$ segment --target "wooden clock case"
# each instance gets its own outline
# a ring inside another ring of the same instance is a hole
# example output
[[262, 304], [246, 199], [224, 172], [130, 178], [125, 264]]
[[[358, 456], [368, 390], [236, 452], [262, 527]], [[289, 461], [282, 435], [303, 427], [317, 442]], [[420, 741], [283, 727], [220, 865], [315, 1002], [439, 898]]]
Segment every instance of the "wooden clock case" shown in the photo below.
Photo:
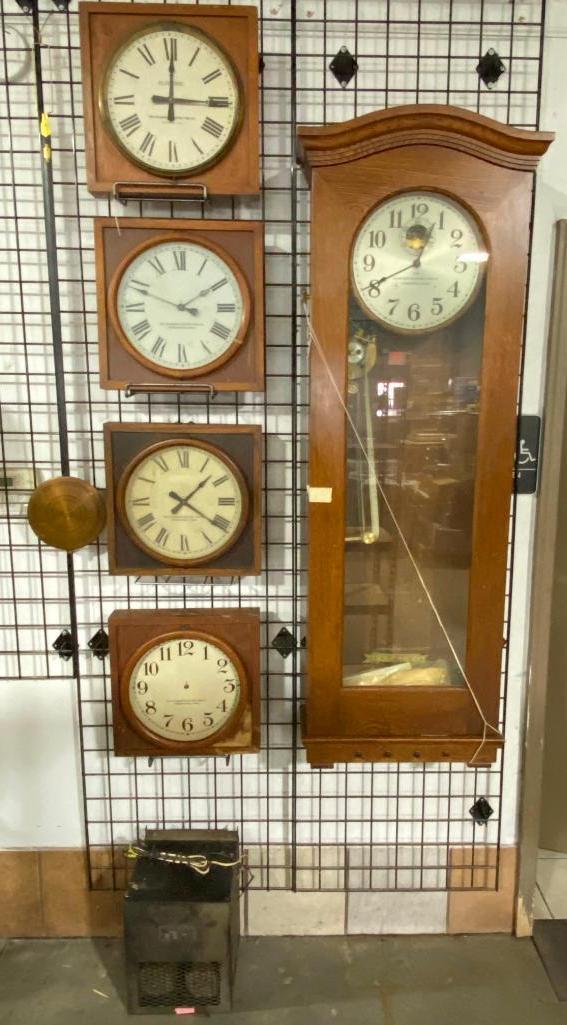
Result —
[[371, 209], [388, 197], [403, 190], [439, 190], [476, 213], [489, 244], [474, 506], [467, 630], [466, 674], [487, 723], [498, 723], [510, 506], [516, 436], [516, 411], [528, 264], [529, 235], [534, 169], [553, 138], [552, 134], [521, 131], [454, 107], [424, 105], [385, 109], [338, 125], [299, 128], [300, 159], [311, 185], [311, 322], [325, 358], [311, 345], [310, 487], [332, 489], [331, 503], [309, 505], [309, 607], [308, 684], [303, 717], [303, 735], [309, 761], [316, 766], [359, 761], [493, 761], [503, 740], [495, 729], [486, 729], [471, 692], [464, 686], [365, 687], [349, 688], [342, 685], [344, 601], [346, 459], [336, 457], [346, 446], [346, 416], [328, 377], [332, 375], [346, 401], [349, 276], [350, 252], [356, 232]]
[[[201, 5], [107, 2], [82, 2], [79, 6], [80, 33], [83, 74], [84, 120], [88, 188], [94, 195], [114, 193], [122, 197], [163, 196], [170, 199], [186, 197], [191, 194], [191, 185], [204, 185], [211, 194], [256, 194], [259, 190], [259, 67], [257, 9], [250, 6]], [[181, 177], [159, 175], [136, 165], [119, 149], [105, 128], [99, 107], [99, 94], [108, 61], [117, 48], [132, 34], [147, 26], [153, 21], [189, 25], [208, 35], [229, 57], [239, 80], [243, 115], [240, 127], [231, 146], [213, 165]]]
[[[146, 384], [151, 391], [159, 391], [160, 384], [168, 390], [261, 391], [265, 388], [264, 367], [264, 316], [263, 223], [256, 221], [230, 221], [147, 218], [101, 218], [95, 218], [95, 244], [100, 376], [101, 387], [108, 389], [127, 389], [130, 385], [141, 391]], [[219, 255], [230, 257], [242, 276], [249, 301], [247, 324], [229, 358], [212, 368], [186, 373], [161, 371], [133, 355], [129, 345], [124, 343], [111, 311], [111, 293], [126, 262], [139, 247], [161, 239], [192, 242], [218, 247]]]
[[[122, 610], [112, 613], [109, 619], [109, 642], [111, 666], [113, 717], [114, 753], [120, 756], [152, 756], [227, 755], [257, 752], [260, 747], [260, 611], [256, 608], [238, 609], [211, 609], [166, 610]], [[241, 701], [235, 714], [222, 730], [213, 737], [188, 745], [143, 736], [133, 725], [121, 699], [124, 674], [128, 664], [142, 646], [161, 637], [184, 631], [193, 631], [210, 636], [211, 642], [224, 642], [235, 654], [244, 676]]]
[[[129, 574], [139, 576], [235, 576], [258, 575], [261, 564], [261, 428], [256, 425], [217, 425], [138, 423], [104, 423], [107, 500], [109, 568], [112, 574]], [[123, 523], [119, 510], [120, 481], [124, 472], [134, 459], [147, 449], [165, 441], [175, 444], [184, 440], [191, 440], [219, 450], [233, 462], [245, 481], [249, 502], [247, 519], [241, 532], [233, 544], [210, 560], [196, 565], [185, 565], [160, 561], [149, 552], [141, 549], [130, 536]]]

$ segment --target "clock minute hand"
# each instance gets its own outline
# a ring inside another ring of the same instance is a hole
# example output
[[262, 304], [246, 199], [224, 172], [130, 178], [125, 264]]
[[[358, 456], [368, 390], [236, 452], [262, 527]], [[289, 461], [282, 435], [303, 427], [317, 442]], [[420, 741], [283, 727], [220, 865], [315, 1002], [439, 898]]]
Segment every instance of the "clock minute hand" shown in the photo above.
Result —
[[186, 498], [183, 498], [173, 491], [168, 492], [170, 497], [177, 501], [177, 505], [170, 511], [173, 513], [177, 513], [182, 506], [188, 506], [190, 499], [202, 488], [206, 485], [211, 478], [211, 474], [208, 477], [201, 481], [199, 483], [189, 494]]
[[175, 114], [174, 105], [175, 101], [174, 92], [174, 78], [175, 66], [173, 58], [173, 41], [171, 41], [171, 54], [169, 64], [169, 94], [167, 99], [168, 107], [168, 111], [167, 118], [169, 122], [174, 122], [175, 118]]
[[206, 100], [180, 97], [174, 97], [170, 100], [169, 96], [155, 95], [151, 95], [151, 102], [157, 105], [163, 105], [172, 103], [182, 105], [195, 105], [211, 107], [218, 107], [226, 105], [218, 102], [219, 98], [215, 97], [210, 97]]
[[388, 280], [397, 276], [414, 267], [419, 266], [421, 258], [421, 252], [411, 263], [390, 274], [376, 280], [370, 282], [362, 291], [372, 288], [376, 288]]
[[219, 525], [219, 523], [212, 519], [193, 505], [187, 502], [189, 508], [198, 515], [203, 518], [208, 522], [224, 532], [224, 533], [228, 532], [226, 528]]

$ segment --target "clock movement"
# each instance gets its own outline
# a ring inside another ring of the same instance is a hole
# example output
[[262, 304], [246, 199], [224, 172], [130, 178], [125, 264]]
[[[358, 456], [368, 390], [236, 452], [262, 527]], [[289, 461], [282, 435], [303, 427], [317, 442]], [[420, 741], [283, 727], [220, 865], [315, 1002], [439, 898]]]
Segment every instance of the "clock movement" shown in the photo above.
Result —
[[299, 129], [300, 156], [311, 187], [311, 302], [307, 314], [311, 344], [308, 681], [303, 712], [303, 738], [311, 765], [326, 766], [338, 761], [493, 761], [503, 740], [498, 727], [510, 506], [513, 479], [518, 384], [528, 260], [533, 171], [553, 136], [516, 129], [456, 108], [422, 105], [379, 111], [345, 123]]
[[116, 755], [223, 755], [256, 751], [259, 747], [259, 609], [222, 609], [206, 610], [188, 609], [179, 611], [133, 610], [113, 612], [109, 620], [109, 637], [112, 682], [114, 746]]
[[263, 225], [259, 222], [148, 219], [136, 218], [96, 218], [95, 240], [101, 383], [103, 387], [142, 390], [187, 390], [208, 388], [217, 391], [261, 390], [264, 384]]
[[141, 575], [217, 575], [240, 576], [259, 572], [260, 552], [260, 428], [255, 426], [152, 424], [114, 423], [104, 425], [106, 453], [109, 532], [109, 563], [111, 572]]
[[160, 187], [170, 197], [187, 195], [193, 185], [217, 193], [256, 193], [259, 187], [257, 10], [249, 6], [176, 5], [167, 9], [161, 4], [112, 3], [80, 3], [81, 48], [83, 61], [85, 124], [88, 188], [95, 194], [113, 191], [120, 195], [156, 195]]

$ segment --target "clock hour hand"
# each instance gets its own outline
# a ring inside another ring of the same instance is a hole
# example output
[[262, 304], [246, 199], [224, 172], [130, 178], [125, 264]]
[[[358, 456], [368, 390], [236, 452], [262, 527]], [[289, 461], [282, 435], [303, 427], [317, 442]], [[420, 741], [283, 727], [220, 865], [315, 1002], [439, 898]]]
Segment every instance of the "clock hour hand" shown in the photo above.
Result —
[[208, 477], [201, 481], [199, 483], [189, 494], [186, 498], [183, 498], [173, 491], [169, 491], [169, 497], [174, 499], [178, 504], [170, 510], [173, 514], [177, 513], [182, 506], [188, 506], [189, 500], [202, 488], [207, 484], [211, 476], [210, 474]]
[[207, 99], [196, 99], [180, 97], [174, 97], [170, 100], [169, 96], [155, 95], [151, 96], [151, 102], [157, 105], [162, 105], [171, 103], [181, 105], [191, 105], [213, 107], [219, 107], [227, 105], [226, 102], [219, 102], [225, 98], [220, 97], [210, 97]]
[[[187, 309], [195, 300], [199, 298], [204, 297], [210, 293], [212, 289], [211, 287], [204, 289], [200, 291], [194, 296], [189, 300], [183, 303], [179, 304], [179, 309], [189, 312]], [[195, 309], [195, 314], [199, 311]], [[193, 310], [190, 311], [193, 312]]]
[[174, 105], [175, 101], [174, 94], [174, 78], [175, 66], [173, 56], [174, 51], [173, 42], [171, 44], [171, 52], [169, 64], [169, 94], [167, 99], [168, 105], [168, 113], [167, 118], [169, 122], [173, 122], [175, 119]]

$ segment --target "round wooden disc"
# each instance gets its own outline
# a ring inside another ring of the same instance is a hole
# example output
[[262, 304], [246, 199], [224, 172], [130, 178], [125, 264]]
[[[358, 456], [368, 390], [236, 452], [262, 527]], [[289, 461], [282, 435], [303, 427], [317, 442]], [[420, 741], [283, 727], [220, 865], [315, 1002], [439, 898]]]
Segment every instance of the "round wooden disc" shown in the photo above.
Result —
[[75, 551], [96, 540], [104, 527], [106, 520], [105, 504], [102, 494], [91, 484], [81, 479], [73, 477], [60, 477], [45, 481], [38, 486], [30, 498], [27, 511], [28, 520], [33, 531], [42, 541], [50, 546], [67, 551]]

